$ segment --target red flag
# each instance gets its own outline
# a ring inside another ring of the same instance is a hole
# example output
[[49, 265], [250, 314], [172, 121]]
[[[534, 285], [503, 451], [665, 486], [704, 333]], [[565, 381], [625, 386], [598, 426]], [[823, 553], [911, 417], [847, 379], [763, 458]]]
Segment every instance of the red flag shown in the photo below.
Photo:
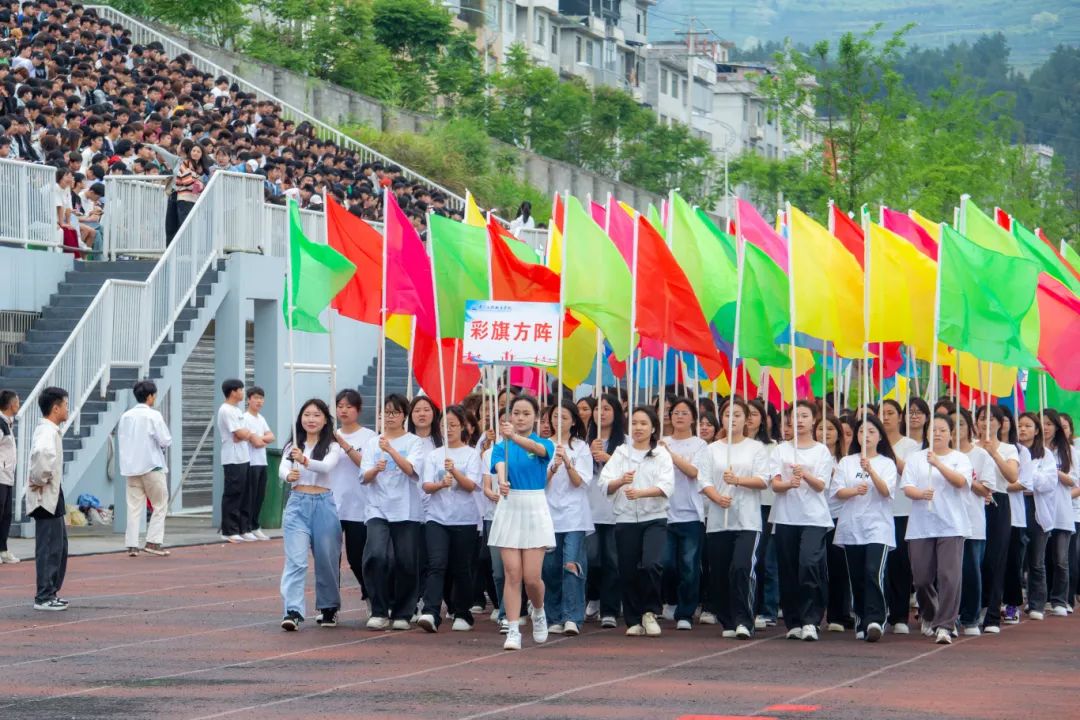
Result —
[[[443, 357], [443, 373], [445, 377], [445, 395], [448, 405], [458, 404], [473, 390], [480, 380], [480, 371], [478, 366], [461, 361], [461, 339], [445, 338], [441, 342], [441, 350]], [[435, 405], [440, 405], [443, 395], [440, 388], [440, 369], [438, 357], [440, 346], [433, 337], [417, 328], [414, 340], [412, 370], [419, 385]]]
[[864, 268], [864, 234], [861, 226], [835, 205], [830, 203], [829, 208], [832, 233], [857, 260], [861, 268]]
[[1061, 263], [1066, 268], [1080, 281], [1080, 271], [1072, 266], [1064, 257], [1061, 253], [1058, 246], [1050, 241], [1041, 228], [1036, 228], [1036, 234], [1046, 245], [1050, 247], [1054, 254]]
[[994, 212], [995, 222], [1004, 229], [1010, 232], [1012, 231], [1012, 219], [1010, 215], [1000, 207], [995, 207]]
[[673, 349], [690, 352], [698, 357], [709, 378], [714, 378], [728, 370], [727, 361], [716, 348], [712, 335], [691, 284], [663, 239], [644, 218], [638, 217], [638, 240], [636, 310], [636, 329], [642, 336], [663, 342]]
[[904, 238], [911, 243], [921, 252], [932, 259], [937, 260], [937, 244], [925, 229], [906, 214], [883, 207], [883, 226], [887, 229]]
[[1040, 335], [1038, 359], [1063, 390], [1080, 391], [1080, 362], [1076, 361], [1075, 353], [1080, 346], [1080, 300], [1059, 281], [1045, 272], [1039, 275], [1037, 294], [1040, 322]]
[[327, 240], [329, 245], [350, 260], [357, 267], [357, 271], [345, 286], [332, 301], [331, 306], [343, 316], [362, 322], [377, 325], [381, 324], [382, 235], [357, 216], [347, 211], [328, 195], [327, 200]]
[[415, 315], [417, 332], [424, 332], [435, 338], [436, 334], [435, 301], [430, 261], [423, 244], [414, 228], [398, 205], [392, 193], [386, 193], [387, 210], [385, 235], [387, 244], [387, 312]]

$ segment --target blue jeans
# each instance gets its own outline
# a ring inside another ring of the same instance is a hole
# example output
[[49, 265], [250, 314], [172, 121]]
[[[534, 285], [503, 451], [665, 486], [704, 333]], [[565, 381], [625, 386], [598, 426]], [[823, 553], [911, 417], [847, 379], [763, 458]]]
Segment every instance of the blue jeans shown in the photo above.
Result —
[[[488, 551], [490, 555], [494, 585], [497, 597], [498, 607], [498, 616], [500, 620], [505, 619], [505, 609], [502, 596], [505, 579], [505, 575], [501, 557], [501, 553], [499, 548], [489, 546]], [[484, 520], [484, 533], [485, 541], [490, 535], [492, 520]]]
[[286, 506], [283, 519], [285, 563], [280, 585], [285, 612], [295, 611], [305, 616], [305, 584], [308, 565], [308, 552], [310, 548], [315, 563], [316, 609], [339, 609], [341, 604], [339, 588], [341, 546], [341, 527], [332, 493], [314, 494], [291, 492]]
[[691, 620], [699, 602], [702, 549], [703, 549], [704, 526], [703, 522], [693, 522], [667, 523], [667, 542], [664, 563], [664, 599], [666, 603], [676, 605], [675, 620]]
[[562, 533], [556, 533], [556, 547], [545, 554], [542, 572], [545, 589], [545, 610], [550, 624], [563, 624], [570, 620], [580, 625], [584, 623], [587, 564], [585, 542], [586, 533], [582, 530]]
[[967, 539], [964, 543], [962, 566], [961, 600], [959, 614], [959, 622], [962, 627], [969, 627], [977, 625], [979, 615], [982, 605], [983, 592], [982, 587], [982, 565], [986, 544], [986, 540], [975, 540]]

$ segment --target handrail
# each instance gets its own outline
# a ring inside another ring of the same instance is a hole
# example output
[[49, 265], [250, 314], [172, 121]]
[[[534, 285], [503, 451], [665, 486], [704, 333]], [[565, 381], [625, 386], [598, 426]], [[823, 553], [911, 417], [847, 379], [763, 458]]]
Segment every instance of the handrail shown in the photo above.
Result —
[[0, 244], [11, 244], [27, 247], [32, 246], [58, 249], [62, 247], [62, 234], [57, 224], [53, 190], [56, 185], [54, 167], [13, 159], [0, 159]]
[[337, 129], [265, 90], [247, 81], [168, 37], [164, 34], [109, 6], [99, 5], [86, 5], [90, 9], [94, 9], [100, 17], [125, 24], [165, 44], [172, 45], [182, 53], [189, 55], [196, 64], [201, 63], [204, 67], [198, 68], [206, 72], [212, 72], [218, 76], [225, 76], [238, 85], [281, 106], [296, 118], [310, 123], [323, 133], [330, 136], [340, 145], [367, 155], [371, 159], [399, 166], [406, 177], [441, 191], [459, 208], [464, 208], [466, 199], [439, 184], [346, 135]]

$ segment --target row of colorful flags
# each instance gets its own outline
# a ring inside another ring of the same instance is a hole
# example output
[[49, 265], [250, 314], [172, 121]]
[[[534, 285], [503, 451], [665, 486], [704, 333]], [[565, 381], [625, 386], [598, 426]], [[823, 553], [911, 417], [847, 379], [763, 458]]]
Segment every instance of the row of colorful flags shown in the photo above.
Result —
[[[789, 204], [771, 224], [746, 200], [735, 200], [735, 215], [721, 227], [673, 191], [662, 205], [641, 213], [611, 198], [584, 206], [573, 196], [555, 196], [545, 258], [480, 211], [468, 195], [465, 223], [431, 215], [427, 248], [391, 195], [387, 198], [384, 230], [379, 231], [327, 198], [327, 246], [304, 238], [296, 205], [290, 205], [291, 313], [285, 320], [292, 329], [325, 333], [318, 316], [329, 304], [342, 316], [383, 327], [386, 336], [411, 350], [414, 375], [428, 395], [456, 403], [479, 383], [479, 369], [460, 362], [465, 302], [472, 299], [559, 302], [565, 310], [560, 379], [571, 388], [595, 376], [598, 356], [617, 377], [646, 377], [644, 361], [673, 357], [703, 387], [725, 392], [738, 383], [739, 392], [765, 383], [781, 402], [822, 388], [841, 363], [871, 358], [879, 391], [909, 392], [917, 359], [946, 371], [941, 379], [969, 396], [1005, 397], [1019, 393], [1018, 374], [1028, 372], [1060, 406], [1080, 408], [1080, 365], [1071, 355], [1080, 345], [1080, 257], [1064, 242], [1058, 248], [1039, 230], [1031, 231], [1001, 209], [988, 216], [965, 195], [950, 224], [882, 207], [874, 219], [865, 207], [855, 219], [830, 202], [826, 225]], [[932, 392], [940, 378], [931, 372]]]

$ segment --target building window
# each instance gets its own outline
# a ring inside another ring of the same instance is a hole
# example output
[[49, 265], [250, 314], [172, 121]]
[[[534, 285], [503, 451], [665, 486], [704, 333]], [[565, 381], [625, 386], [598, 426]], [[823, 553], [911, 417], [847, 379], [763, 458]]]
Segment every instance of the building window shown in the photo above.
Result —
[[677, 99], [680, 97], [679, 92], [679, 78], [675, 76], [672, 77], [671, 90], [672, 90], [671, 94], [673, 98]]
[[581, 36], [576, 36], [576, 52], [575, 54], [576, 62], [581, 63], [584, 58], [584, 49], [583, 51], [584, 41]]
[[668, 94], [668, 71], [665, 69], [661, 69], [660, 78], [660, 94]]
[[547, 38], [547, 16], [539, 13], [536, 17], [535, 38], [536, 45], [544, 46]]
[[559, 32], [558, 27], [552, 24], [551, 31], [551, 42], [550, 49], [553, 54], [557, 54], [559, 50]]
[[636, 31], [639, 35], [643, 34], [643, 16], [639, 11], [636, 15]]
[[587, 40], [585, 44], [585, 60], [586, 64], [590, 66], [594, 66], [594, 47], [595, 43], [591, 40]]
[[686, 79], [681, 81], [682, 89], [682, 95], [685, 99], [688, 95], [687, 88], [687, 83]]

